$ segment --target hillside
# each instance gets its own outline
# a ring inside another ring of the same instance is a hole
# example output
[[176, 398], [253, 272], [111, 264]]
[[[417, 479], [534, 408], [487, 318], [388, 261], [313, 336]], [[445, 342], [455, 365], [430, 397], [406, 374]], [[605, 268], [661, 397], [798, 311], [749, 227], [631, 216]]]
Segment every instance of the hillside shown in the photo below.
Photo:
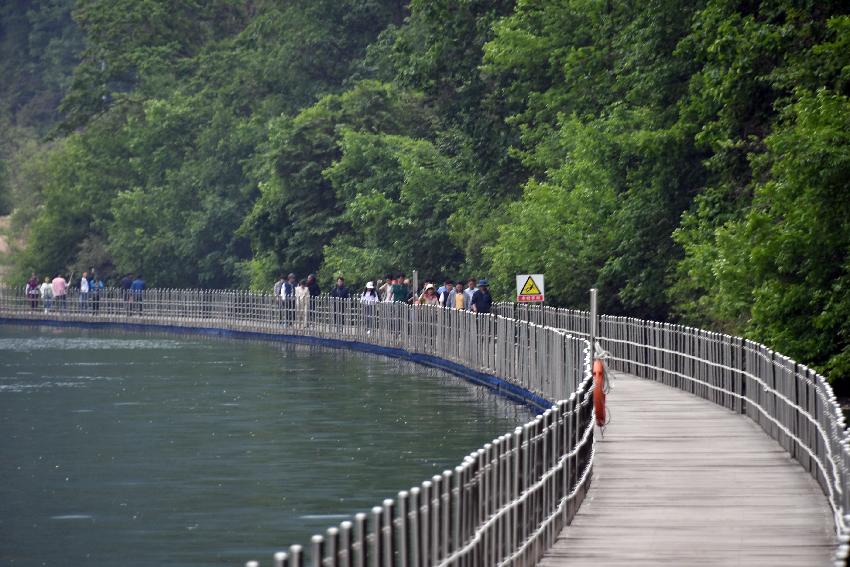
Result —
[[548, 299], [557, 305], [583, 306], [589, 287], [598, 287], [604, 311], [687, 323], [748, 335], [841, 380], [850, 380], [850, 13], [847, 2], [676, 0], [606, 3], [583, 0], [499, 1], [298, 0], [290, 2], [66, 0], [39, 9], [2, 11], [4, 71], [19, 78], [1, 91], [3, 118], [21, 133], [0, 143], [0, 192], [28, 244], [14, 260], [16, 276], [96, 265], [105, 272], [143, 272], [151, 285], [267, 288], [280, 272], [317, 273], [326, 287], [338, 272], [357, 285], [390, 272], [417, 269], [426, 277], [488, 275], [496, 292], [508, 297], [515, 273], [545, 272]]

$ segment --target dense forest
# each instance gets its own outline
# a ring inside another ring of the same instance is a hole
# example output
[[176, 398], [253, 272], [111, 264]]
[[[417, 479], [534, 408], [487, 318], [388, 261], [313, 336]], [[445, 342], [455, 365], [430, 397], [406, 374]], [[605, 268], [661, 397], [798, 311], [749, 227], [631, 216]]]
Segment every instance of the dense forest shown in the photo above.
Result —
[[850, 40], [850, 5], [843, 1], [602, 0], [253, 0], [5, 0], [0, 8], [0, 213], [12, 215], [11, 235], [25, 242], [12, 258], [18, 279], [32, 270], [44, 274], [95, 266], [103, 273], [143, 272], [150, 285], [268, 288], [279, 272], [317, 272], [326, 286], [338, 272], [357, 284], [390, 271], [417, 269], [430, 277], [487, 275], [498, 295], [509, 295], [515, 273], [544, 272], [550, 303], [582, 307], [589, 287], [598, 287], [604, 312], [672, 320], [748, 335], [850, 384]]

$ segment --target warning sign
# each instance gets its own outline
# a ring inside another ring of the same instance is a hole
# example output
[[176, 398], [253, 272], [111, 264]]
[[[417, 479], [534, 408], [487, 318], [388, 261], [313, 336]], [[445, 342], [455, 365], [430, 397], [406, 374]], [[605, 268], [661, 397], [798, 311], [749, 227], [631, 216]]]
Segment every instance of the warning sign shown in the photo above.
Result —
[[531, 276], [529, 276], [526, 281], [520, 293], [522, 295], [540, 295], [541, 292]]
[[516, 276], [517, 294], [517, 302], [544, 302], [544, 274], [521, 274]]

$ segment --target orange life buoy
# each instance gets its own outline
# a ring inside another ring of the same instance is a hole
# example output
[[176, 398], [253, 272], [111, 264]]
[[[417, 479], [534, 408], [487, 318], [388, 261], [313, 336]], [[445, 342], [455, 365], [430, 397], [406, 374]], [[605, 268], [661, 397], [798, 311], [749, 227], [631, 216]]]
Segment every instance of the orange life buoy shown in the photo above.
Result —
[[605, 425], [606, 417], [606, 411], [605, 407], [606, 401], [606, 395], [604, 390], [605, 384], [604, 365], [601, 359], [595, 359], [593, 365], [594, 389], [593, 400], [594, 398], [594, 407], [596, 418], [596, 422], [600, 427]]

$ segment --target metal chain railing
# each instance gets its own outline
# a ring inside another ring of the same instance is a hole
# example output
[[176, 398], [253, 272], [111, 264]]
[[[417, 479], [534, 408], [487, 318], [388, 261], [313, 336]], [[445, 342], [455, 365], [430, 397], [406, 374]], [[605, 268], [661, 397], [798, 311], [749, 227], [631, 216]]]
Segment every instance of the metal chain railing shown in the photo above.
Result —
[[[0, 286], [0, 317], [21, 321], [56, 321], [220, 330], [269, 336], [287, 335], [364, 344], [434, 357], [496, 379], [498, 384], [532, 393], [538, 399], [557, 400], [537, 418], [471, 453], [464, 462], [376, 507], [312, 538], [309, 561], [315, 566], [387, 567], [400, 566], [533, 565], [573, 518], [589, 487], [594, 445], [594, 428], [589, 347], [587, 341], [545, 324], [496, 315], [480, 315], [432, 306], [410, 306], [399, 303], [362, 304], [356, 299], [337, 299], [324, 296], [295, 300], [242, 291], [153, 289], [141, 292], [107, 289], [83, 296], [74, 290], [65, 298], [47, 303], [26, 297], [22, 289]], [[306, 550], [297, 545], [274, 555], [274, 566], [303, 566]]]
[[[815, 478], [827, 497], [832, 511], [839, 544], [835, 556], [836, 564], [847, 565], [850, 552], [850, 439], [842, 411], [826, 378], [805, 366], [758, 343], [742, 338], [685, 326], [624, 317], [601, 316], [599, 340], [610, 354], [609, 362], [612, 368], [657, 381], [684, 390], [736, 412], [745, 414], [774, 439]], [[587, 336], [590, 313], [542, 306], [499, 303], [494, 310], [503, 316], [558, 328], [577, 336]]]

